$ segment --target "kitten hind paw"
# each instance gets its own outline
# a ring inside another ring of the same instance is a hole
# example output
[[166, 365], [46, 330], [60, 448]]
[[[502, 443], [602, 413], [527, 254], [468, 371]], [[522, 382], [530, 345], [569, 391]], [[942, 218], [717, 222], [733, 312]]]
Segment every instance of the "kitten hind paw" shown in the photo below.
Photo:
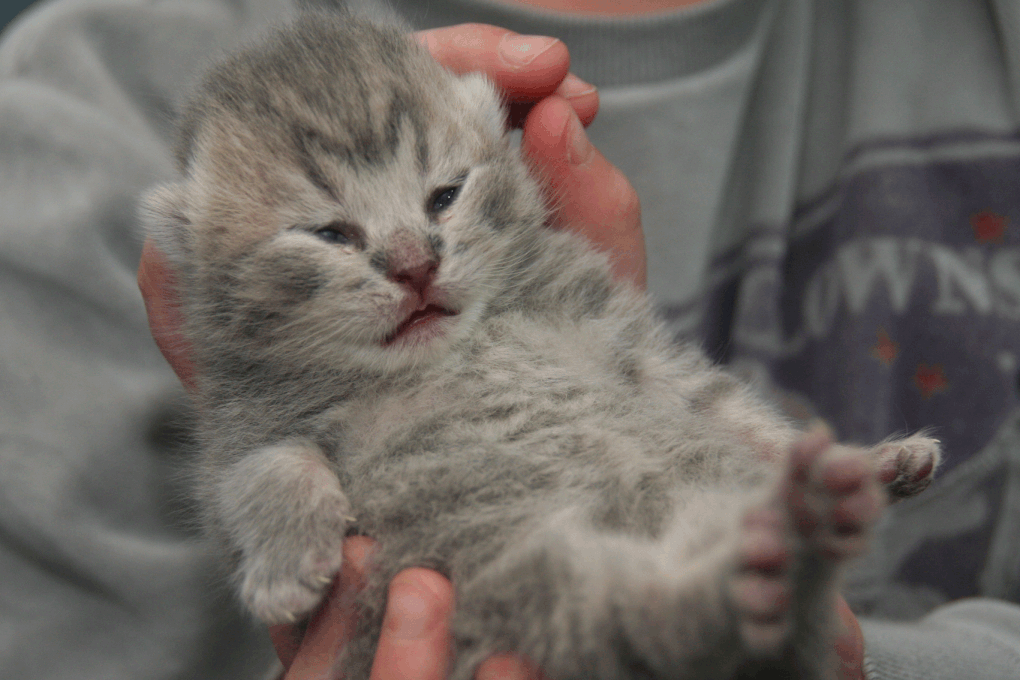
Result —
[[797, 600], [806, 597], [827, 597], [836, 590], [836, 565], [865, 551], [871, 527], [885, 506], [885, 495], [879, 483], [870, 452], [860, 449], [835, 445], [822, 432], [806, 435], [794, 446], [779, 484], [770, 500], [747, 511], [743, 517], [736, 570], [729, 584], [729, 596], [738, 617], [738, 626], [743, 644], [752, 657], [777, 657], [798, 632], [798, 611], [813, 610], [813, 603]]
[[743, 517], [743, 535], [738, 551], [738, 566], [736, 574], [730, 583], [729, 594], [737, 613], [740, 634], [747, 649], [755, 655], [766, 655], [782, 647], [791, 630], [792, 620], [789, 604], [792, 592], [790, 569], [793, 557], [793, 548], [786, 533], [783, 517], [773, 508], [764, 507], [751, 510]]
[[866, 549], [872, 525], [885, 508], [885, 494], [879, 483], [870, 453], [858, 448], [834, 445], [826, 435], [808, 434], [794, 446], [781, 490], [782, 500], [797, 535], [804, 543], [806, 550], [828, 560], [841, 561], [857, 556]]
[[326, 456], [316, 444], [298, 441], [265, 447], [242, 458], [223, 470], [217, 489], [219, 518], [229, 543], [239, 560], [236, 576], [242, 601], [253, 614], [266, 623], [292, 623], [316, 607], [342, 564], [343, 541], [352, 518], [352, 509]]

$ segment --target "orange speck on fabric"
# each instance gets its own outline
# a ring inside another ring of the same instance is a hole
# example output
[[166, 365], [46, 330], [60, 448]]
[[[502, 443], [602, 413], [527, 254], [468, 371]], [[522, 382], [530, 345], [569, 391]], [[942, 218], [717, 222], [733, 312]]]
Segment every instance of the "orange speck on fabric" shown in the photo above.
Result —
[[891, 340], [889, 336], [885, 330], [880, 328], [877, 333], [878, 339], [876, 344], [872, 347], [871, 354], [888, 366], [894, 362], [899, 352], [899, 344]]
[[915, 385], [921, 392], [923, 398], [927, 399], [935, 394], [943, 392], [948, 388], [948, 383], [943, 369], [941, 365], [935, 365], [919, 364], [915, 373], [914, 380]]
[[1002, 241], [1008, 221], [1007, 217], [991, 211], [982, 211], [972, 215], [969, 220], [976, 240], [981, 243], [997, 243]]

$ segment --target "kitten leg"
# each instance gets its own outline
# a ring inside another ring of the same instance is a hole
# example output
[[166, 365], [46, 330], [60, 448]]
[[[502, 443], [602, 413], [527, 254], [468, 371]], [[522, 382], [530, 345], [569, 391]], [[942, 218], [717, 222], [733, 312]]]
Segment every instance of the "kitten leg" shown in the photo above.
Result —
[[349, 502], [340, 487], [339, 481], [319, 447], [309, 443], [286, 443], [261, 449], [233, 463], [222, 473], [215, 486], [216, 512], [220, 532], [238, 557], [237, 576], [242, 601], [258, 618], [267, 623], [289, 623], [313, 609], [319, 602], [342, 563], [342, 545], [348, 523], [352, 520]]
[[939, 440], [919, 435], [915, 435], [902, 439], [884, 442], [873, 448], [873, 453], [878, 460], [878, 478], [885, 486], [891, 500], [896, 501], [916, 495], [929, 486], [941, 459]]
[[[749, 447], [765, 459], [780, 458], [797, 438], [797, 432], [784, 424], [758, 397], [725, 371], [705, 372], [708, 377], [700, 388], [694, 391], [691, 401], [700, 413], [712, 420], [714, 431], [728, 434]], [[930, 485], [941, 458], [938, 440], [918, 434], [898, 440], [890, 440], [871, 448], [872, 453], [879, 459], [880, 481], [884, 484], [891, 500], [896, 501], [916, 495]]]
[[832, 670], [832, 631], [835, 601], [842, 564], [866, 550], [871, 525], [880, 515], [885, 502], [870, 452], [856, 448], [833, 445], [825, 434], [810, 433], [794, 446], [775, 493], [766, 503], [748, 510], [744, 515], [736, 568], [730, 579], [728, 594], [737, 615], [739, 632], [746, 653], [751, 660], [745, 671], [753, 677], [758, 668], [774, 668], [777, 660], [787, 659], [801, 678], [826, 678]]
[[833, 445], [824, 435], [807, 435], [794, 446], [778, 479], [763, 498], [749, 507], [743, 503], [748, 491], [685, 490], [686, 506], [660, 541], [599, 533], [583, 520], [583, 514], [557, 516], [459, 589], [455, 630], [460, 652], [450, 677], [467, 680], [481, 660], [496, 651], [520, 651], [551, 676], [563, 679], [636, 677], [711, 680], [776, 677], [818, 680], [829, 677], [834, 659], [831, 636], [842, 564], [866, 548], [870, 527], [884, 506], [884, 495], [868, 450]]

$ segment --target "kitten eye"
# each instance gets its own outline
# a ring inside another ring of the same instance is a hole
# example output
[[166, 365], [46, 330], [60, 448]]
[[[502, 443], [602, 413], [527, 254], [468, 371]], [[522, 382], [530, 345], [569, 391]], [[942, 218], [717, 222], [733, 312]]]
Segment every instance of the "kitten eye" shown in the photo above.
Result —
[[332, 243], [345, 245], [350, 244], [350, 239], [338, 230], [330, 228], [325, 228], [314, 232], [316, 236], [325, 241]]
[[363, 248], [363, 239], [360, 231], [356, 226], [347, 224], [337, 223], [333, 223], [317, 229], [313, 233], [314, 235], [327, 243], [344, 246], [354, 246], [359, 248]]
[[450, 206], [455, 200], [462, 186], [457, 186], [442, 188], [436, 191], [431, 198], [428, 211], [433, 214], [441, 212]]

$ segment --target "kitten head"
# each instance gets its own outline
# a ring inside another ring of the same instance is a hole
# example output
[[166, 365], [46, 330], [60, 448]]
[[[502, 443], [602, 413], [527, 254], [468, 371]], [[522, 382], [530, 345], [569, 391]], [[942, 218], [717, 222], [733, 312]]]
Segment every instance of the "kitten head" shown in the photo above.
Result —
[[504, 116], [496, 90], [481, 75], [454, 76], [435, 63], [423, 48], [401, 33], [333, 15], [312, 14], [211, 70], [185, 115], [178, 155], [183, 180], [151, 191], [144, 202], [150, 234], [179, 271], [189, 334], [202, 362], [227, 349], [261, 360], [390, 370], [435, 360], [469, 332], [494, 296], [515, 260], [545, 219], [541, 198], [504, 129]]

